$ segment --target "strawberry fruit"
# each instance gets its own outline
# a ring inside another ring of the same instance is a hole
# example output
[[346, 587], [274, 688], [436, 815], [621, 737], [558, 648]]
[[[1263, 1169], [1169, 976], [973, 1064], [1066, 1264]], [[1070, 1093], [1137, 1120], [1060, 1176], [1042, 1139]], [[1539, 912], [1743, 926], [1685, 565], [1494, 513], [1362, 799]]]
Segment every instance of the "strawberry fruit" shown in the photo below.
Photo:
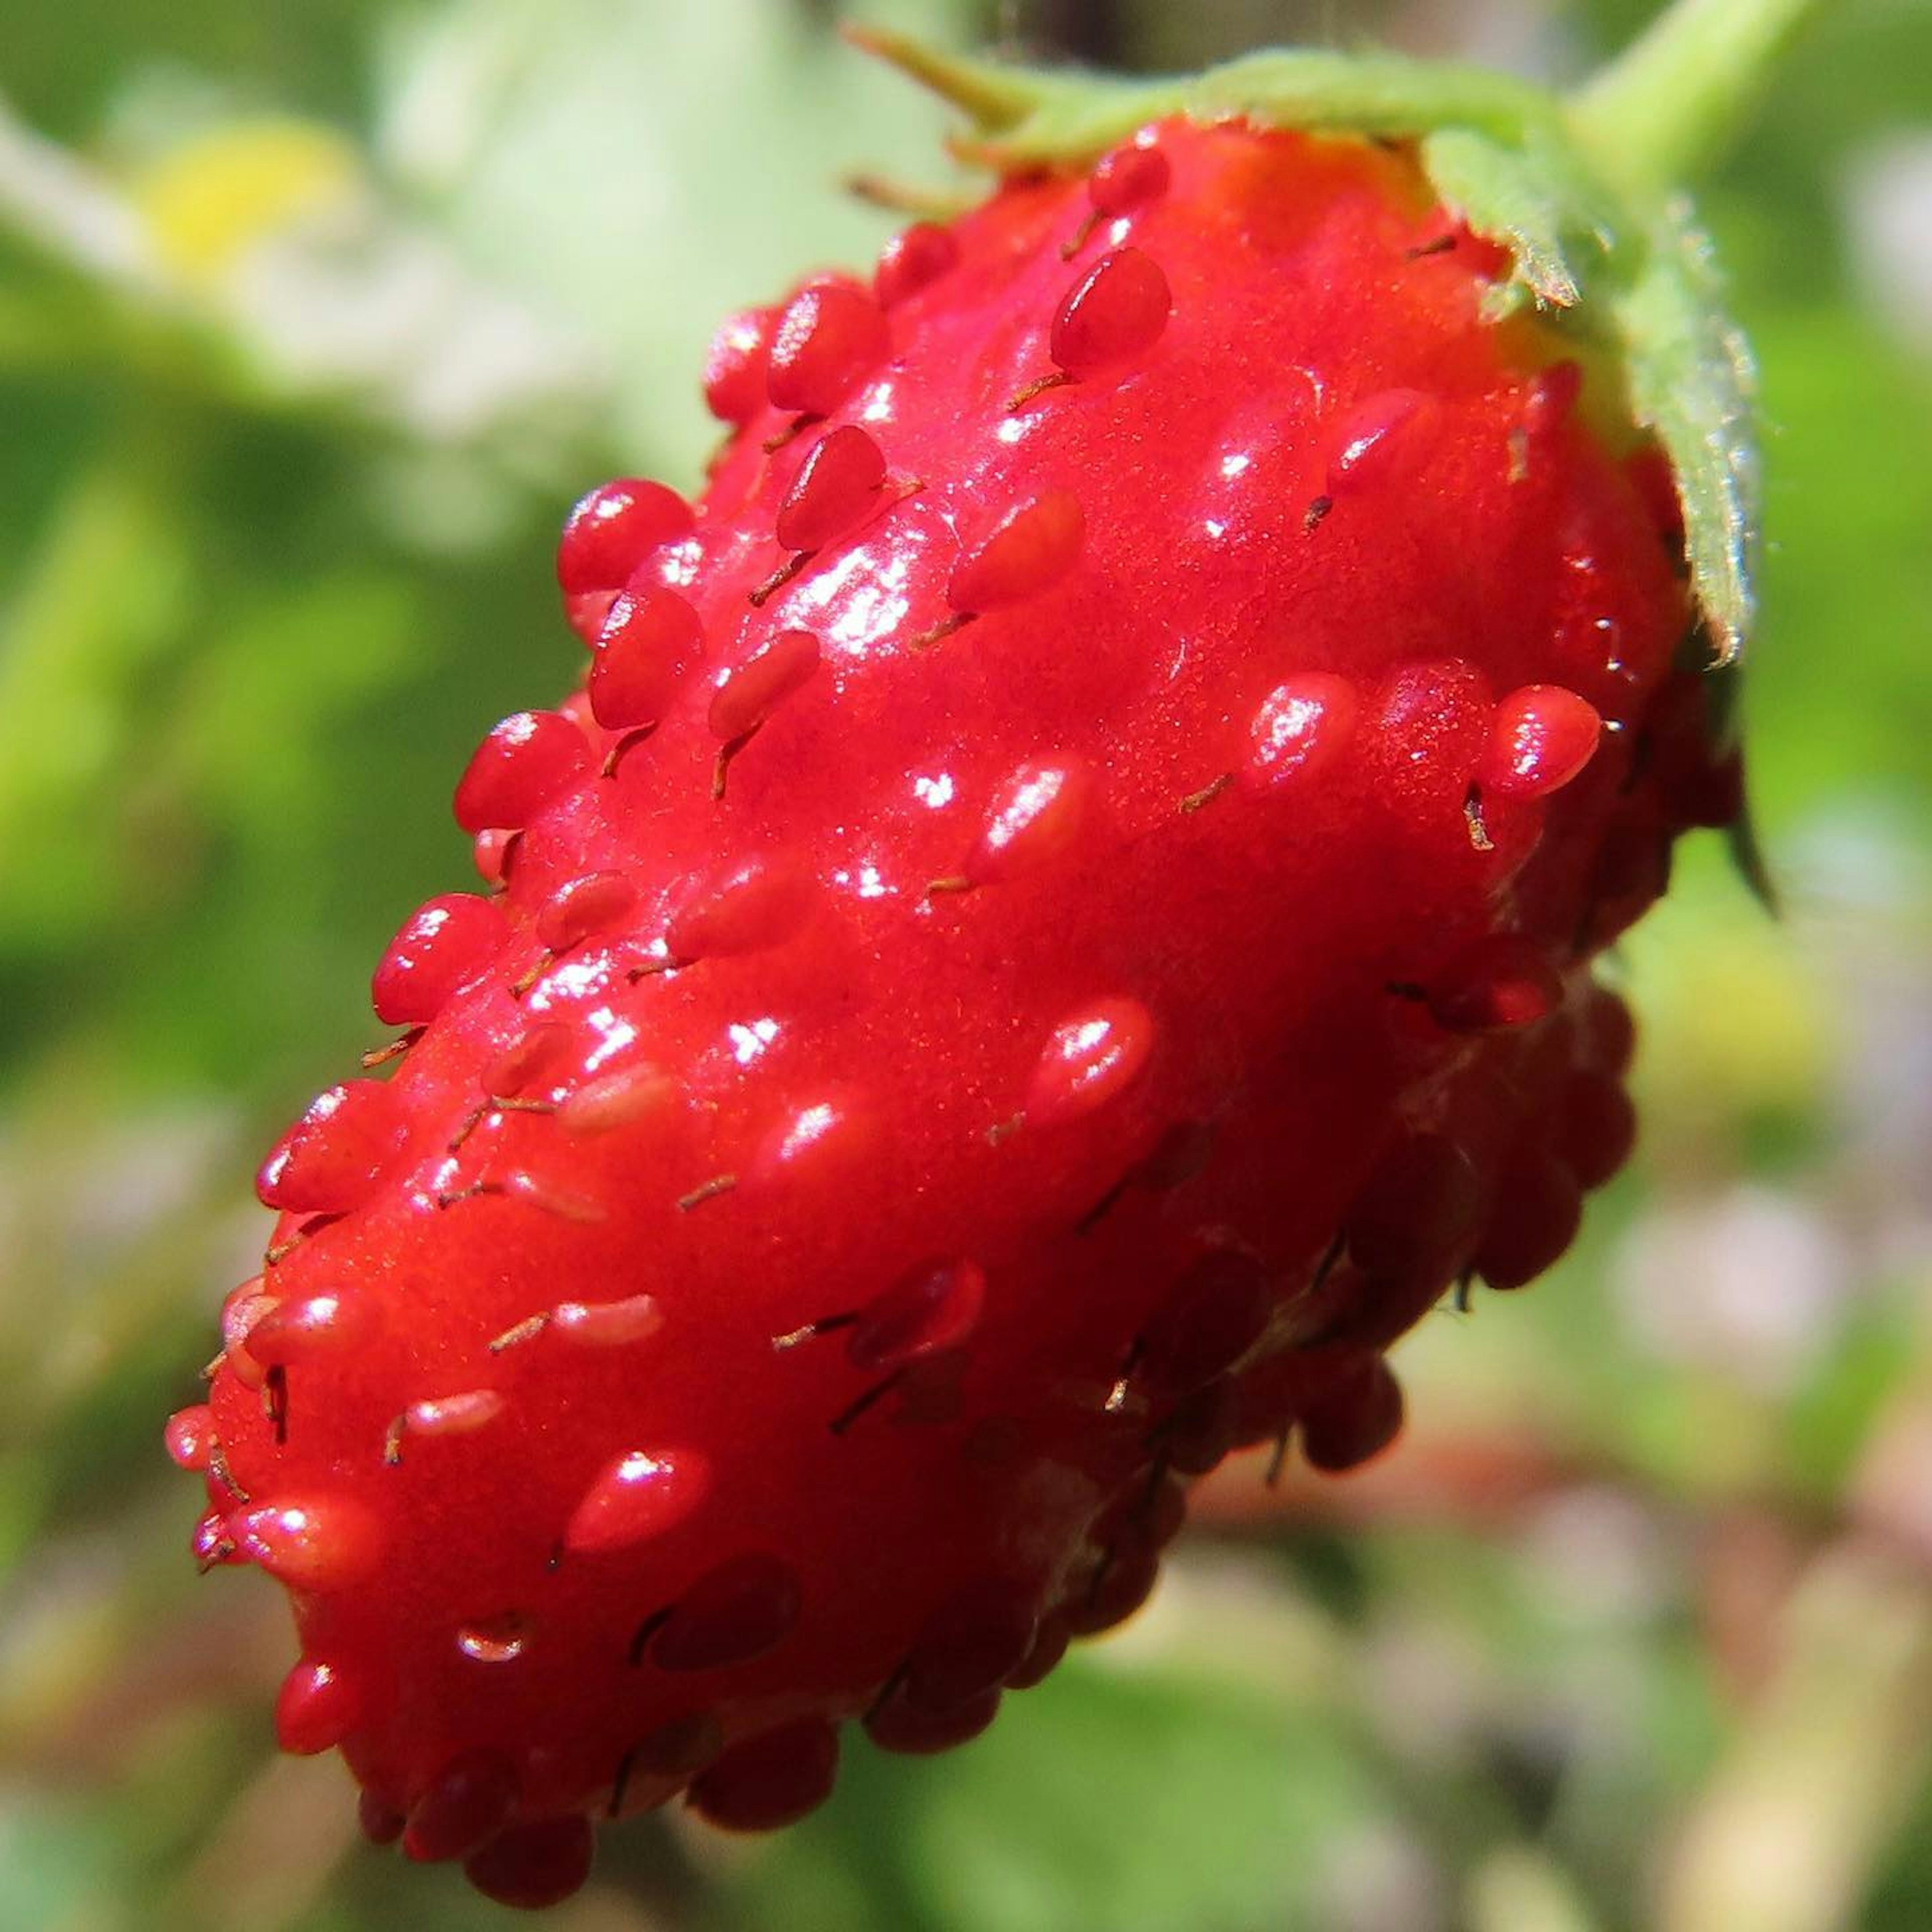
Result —
[[565, 526], [558, 577], [590, 664], [577, 694], [490, 731], [455, 793], [489, 890], [437, 896], [406, 919], [374, 974], [375, 1010], [401, 1036], [309, 1108], [263, 1165], [258, 1191], [280, 1216], [261, 1274], [230, 1296], [209, 1398], [170, 1424], [176, 1460], [207, 1474], [203, 1563], [254, 1563], [289, 1588], [303, 1646], [276, 1712], [289, 1750], [341, 1750], [363, 1786], [368, 1830], [522, 1905], [565, 1895], [588, 1868], [592, 1825], [673, 1798], [734, 1829], [782, 1826], [831, 1790], [844, 1724], [909, 1753], [963, 1742], [1082, 1636], [1131, 1614], [1181, 1521], [1184, 1485], [1239, 1444], [1294, 1441], [1315, 1466], [1344, 1469], [1388, 1442], [1402, 1410], [1384, 1352], [1459, 1280], [1514, 1288], [1555, 1260], [1630, 1144], [1628, 1015], [1591, 962], [1662, 890], [1676, 835], [1735, 812], [1735, 767], [1700, 664], [1736, 647], [1735, 543], [1713, 561], [1702, 447], [1669, 410], [1645, 411], [1642, 331], [1608, 344], [1583, 273], [1484, 207], [1461, 106], [1427, 92], [1342, 135], [1309, 133], [1251, 80], [1241, 112], [1123, 89], [1066, 136], [1052, 112], [1076, 84], [946, 64], [889, 46], [976, 112], [998, 190], [956, 223], [910, 228], [867, 281], [826, 274], [725, 324], [706, 365], [707, 394], [731, 433], [696, 502], [636, 478], [592, 490]]

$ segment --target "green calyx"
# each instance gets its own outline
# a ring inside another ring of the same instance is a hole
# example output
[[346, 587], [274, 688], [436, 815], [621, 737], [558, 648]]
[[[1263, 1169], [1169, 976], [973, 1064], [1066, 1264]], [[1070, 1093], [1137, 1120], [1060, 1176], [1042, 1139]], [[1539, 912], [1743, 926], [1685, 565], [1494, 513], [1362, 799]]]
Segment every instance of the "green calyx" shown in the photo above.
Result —
[[1720, 664], [1735, 664], [1748, 644], [1754, 616], [1753, 562], [1760, 514], [1752, 363], [1742, 336], [1725, 314], [1708, 244], [1672, 185], [1680, 170], [1710, 158], [1746, 112], [1772, 63], [1817, 0], [1676, 0], [1643, 37], [1573, 96], [1478, 68], [1312, 50], [1261, 52], [1190, 78], [1136, 80], [1028, 70], [940, 54], [886, 29], [854, 28], [850, 38], [944, 96], [973, 124], [952, 145], [962, 159], [1009, 172], [1085, 163], [1150, 122], [1172, 116], [1412, 140], [1432, 188], [1474, 231], [1508, 248], [1514, 270], [1498, 309], [1532, 302], [1550, 322], [1608, 346], [1624, 367], [1632, 416], [1657, 436], [1672, 465], [1684, 511], [1693, 586]]

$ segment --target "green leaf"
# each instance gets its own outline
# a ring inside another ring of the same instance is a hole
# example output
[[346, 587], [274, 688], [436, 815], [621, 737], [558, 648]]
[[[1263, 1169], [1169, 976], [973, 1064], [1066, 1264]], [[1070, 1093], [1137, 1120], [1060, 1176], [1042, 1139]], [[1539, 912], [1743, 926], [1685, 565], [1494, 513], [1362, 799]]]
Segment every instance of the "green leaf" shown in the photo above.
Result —
[[879, 1928], [883, 1932], [1168, 1932], [1183, 1926], [1282, 1932], [1312, 1924], [1304, 1901], [1323, 1850], [1374, 1814], [1367, 1773], [1336, 1725], [1304, 1704], [1080, 1658], [1072, 1659], [972, 1745], [937, 1760], [890, 1759], [856, 1742], [826, 1810], [776, 1844], [742, 1886], [733, 1925], [796, 1932]]
[[1724, 310], [1708, 242], [1681, 202], [1667, 211], [1645, 240], [1640, 265], [1610, 298], [1627, 358], [1630, 401], [1638, 421], [1656, 432], [1672, 465], [1685, 517], [1687, 545], [1695, 590], [1720, 662], [1730, 664], [1742, 655], [1755, 616], [1754, 567], [1760, 514], [1760, 469], [1754, 428], [1755, 368], [1748, 344]]

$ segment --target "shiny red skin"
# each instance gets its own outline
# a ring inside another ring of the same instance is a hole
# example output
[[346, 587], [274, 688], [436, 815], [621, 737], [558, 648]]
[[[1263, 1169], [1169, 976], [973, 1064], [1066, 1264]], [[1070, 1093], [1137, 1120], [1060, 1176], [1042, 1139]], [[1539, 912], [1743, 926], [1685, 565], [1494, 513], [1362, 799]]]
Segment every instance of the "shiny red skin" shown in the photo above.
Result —
[[[1131, 1612], [1179, 1518], [1177, 1476], [1307, 1418], [1311, 1459], [1342, 1466], [1381, 1446], [1400, 1412], [1380, 1354], [1483, 1251], [1541, 1255], [1565, 1145], [1600, 1180], [1628, 1027], [1588, 961], [1660, 890], [1679, 814], [1649, 773], [1702, 758], [1702, 703], [1672, 661], [1693, 621], [1675, 556], [1600, 374], [1573, 410], [1562, 343], [1532, 321], [1484, 319], [1499, 257], [1432, 206], [1411, 155], [1373, 144], [1174, 124], [1158, 130], [1167, 191], [1082, 237], [1093, 205], [1081, 175], [1012, 183], [950, 230], [958, 258], [893, 301], [888, 352], [822, 423], [746, 400], [775, 310], [738, 322], [728, 443], [684, 536], [640, 556], [631, 584], [688, 598], [706, 635], [651, 729], [608, 733], [568, 703], [590, 747], [584, 773], [490, 853], [512, 937], [385, 1070], [406, 1130], [371, 1195], [340, 1216], [284, 1216], [260, 1294], [364, 1297], [382, 1311], [362, 1346], [271, 1370], [238, 1355], [214, 1377], [206, 1560], [276, 1556], [224, 1526], [292, 1498], [303, 1655], [332, 1672], [369, 1816], [418, 1853], [465, 1857], [500, 1895], [548, 1898], [581, 1874], [581, 1836], [552, 1820], [637, 1810], [678, 1793], [728, 1825], [782, 1823], [830, 1788], [833, 1726], [875, 1711], [880, 1742], [922, 1750], [970, 1736], [1079, 1632]], [[1130, 244], [1160, 266], [1172, 313], [1125, 364], [1045, 386], [1054, 318], [1105, 251]], [[785, 556], [774, 521], [820, 434], [856, 422], [908, 483], [754, 605]], [[1055, 490], [1077, 495], [1084, 532], [1073, 567], [1011, 605], [954, 612], [950, 574], [1013, 503]], [[1605, 723], [1588, 765], [1545, 796], [1483, 797], [1499, 702], [1529, 685], [1574, 693]], [[992, 867], [982, 835], [1039, 765], [1076, 771], [1079, 805]], [[732, 668], [796, 630], [821, 648], [750, 730], [716, 694]], [[1559, 1004], [1430, 988], [1503, 933], [1511, 978], [1555, 988]], [[1043, 1059], [1096, 1013], [1128, 1056], [1072, 1090]], [[601, 931], [544, 912], [586, 874], [627, 878]], [[634, 1107], [574, 1132], [569, 1094], [635, 1066]], [[1512, 1238], [1508, 1180], [1534, 1150], [1546, 1164], [1538, 1227]], [[416, 1405], [483, 1390], [460, 1430], [395, 1431]], [[1204, 1332], [1186, 1297], [1225, 1278], [1238, 1300]], [[730, 1624], [658, 1640], [687, 1596]], [[561, 1305], [626, 1302], [601, 1344]], [[1250, 770], [1292, 700], [1295, 755]]]

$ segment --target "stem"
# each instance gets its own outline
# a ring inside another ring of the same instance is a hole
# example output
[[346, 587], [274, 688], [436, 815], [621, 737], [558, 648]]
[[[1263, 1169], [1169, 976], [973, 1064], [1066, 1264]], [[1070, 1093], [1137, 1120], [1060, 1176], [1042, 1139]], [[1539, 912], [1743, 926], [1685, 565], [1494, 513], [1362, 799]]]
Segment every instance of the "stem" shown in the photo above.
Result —
[[1613, 178], [1654, 189], [1680, 182], [1707, 170], [1736, 136], [1756, 107], [1772, 69], [1804, 23], [1828, 0], [1673, 0], [1641, 36], [1574, 96], [1569, 107], [1573, 130]]

